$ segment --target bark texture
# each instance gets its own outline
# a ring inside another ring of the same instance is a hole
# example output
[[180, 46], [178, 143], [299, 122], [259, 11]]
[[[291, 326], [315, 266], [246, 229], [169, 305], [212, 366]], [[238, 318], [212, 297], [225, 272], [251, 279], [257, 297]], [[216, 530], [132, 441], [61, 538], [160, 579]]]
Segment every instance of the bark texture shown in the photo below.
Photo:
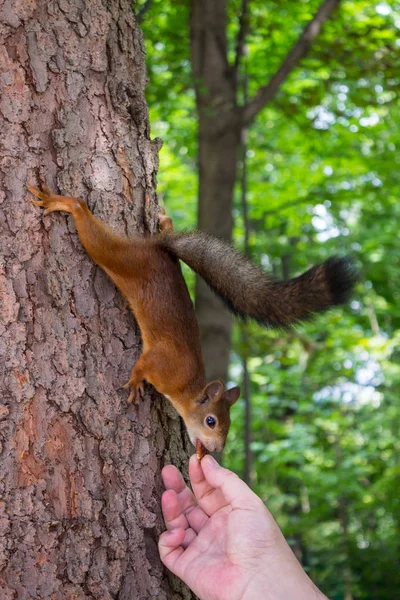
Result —
[[136, 25], [129, 0], [106, 2], [99, 0], [5, 1], [0, 9], [0, 225], [1, 229], [0, 392], [0, 596], [2, 600], [48, 599], [57, 600], [109, 599], [192, 598], [190, 591], [165, 572], [158, 558], [157, 541], [163, 526], [160, 509], [161, 467], [169, 462], [186, 467], [188, 449], [179, 419], [168, 403], [148, 388], [145, 401], [138, 407], [127, 407], [127, 392], [120, 389], [140, 353], [139, 331], [125, 301], [100, 269], [93, 264], [80, 245], [71, 218], [59, 213], [46, 217], [29, 203], [25, 184], [46, 181], [53, 191], [85, 198], [93, 212], [121, 232], [156, 230], [158, 209], [155, 196], [158, 144], [150, 141], [147, 109], [144, 97], [145, 71], [141, 34]]

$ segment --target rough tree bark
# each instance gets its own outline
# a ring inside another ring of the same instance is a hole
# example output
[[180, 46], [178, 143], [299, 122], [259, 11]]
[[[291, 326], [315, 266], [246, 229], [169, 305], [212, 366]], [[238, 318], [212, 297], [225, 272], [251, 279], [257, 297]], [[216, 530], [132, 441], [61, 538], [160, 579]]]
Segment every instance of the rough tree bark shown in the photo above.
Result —
[[187, 448], [180, 421], [170, 405], [149, 389], [141, 406], [127, 408], [127, 392], [120, 390], [141, 350], [138, 329], [125, 301], [100, 269], [93, 264], [79, 244], [71, 218], [59, 213], [46, 217], [29, 203], [25, 185], [46, 180], [51, 189], [85, 198], [93, 211], [119, 231], [156, 231], [158, 210], [154, 191], [158, 146], [149, 141], [148, 113], [144, 97], [145, 71], [142, 41], [129, 1], [65, 0], [38, 3], [6, 0], [0, 11], [1, 47], [0, 151], [1, 293], [0, 351], [2, 358], [0, 381], [0, 591], [1, 600], [49, 599], [56, 600], [110, 599], [192, 598], [190, 591], [165, 572], [158, 558], [157, 539], [163, 525], [160, 510], [161, 480], [160, 471], [164, 463], [186, 464]]
[[[248, 127], [256, 117], [261, 109], [274, 99], [283, 82], [306, 54], [325, 22], [341, 0], [323, 0], [315, 14], [286, 56], [276, 72], [248, 103], [240, 105], [237, 93], [241, 63], [248, 25], [248, 16], [252, 0], [242, 0], [235, 60], [232, 65], [228, 60], [227, 35], [227, 0], [191, 0], [191, 54], [192, 70], [195, 83], [197, 108], [199, 117], [199, 196], [198, 227], [231, 242], [233, 225], [232, 216], [233, 193], [237, 172], [238, 154], [242, 129]], [[196, 311], [200, 326], [201, 338], [208, 378], [226, 380], [229, 360], [232, 320], [228, 312], [203, 281], [196, 278]]]

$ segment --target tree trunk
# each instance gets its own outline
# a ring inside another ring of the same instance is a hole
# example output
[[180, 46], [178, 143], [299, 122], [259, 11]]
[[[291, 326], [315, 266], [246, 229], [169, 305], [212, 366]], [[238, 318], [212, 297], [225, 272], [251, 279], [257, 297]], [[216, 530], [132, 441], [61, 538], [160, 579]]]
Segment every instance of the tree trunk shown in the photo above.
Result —
[[[249, 356], [250, 342], [247, 324], [243, 323], [241, 329], [241, 342], [243, 347], [242, 356], [242, 367], [243, 371], [242, 382], [242, 394], [245, 406], [244, 425], [244, 452], [245, 456], [244, 471], [244, 481], [251, 487], [254, 476], [253, 469], [253, 456], [251, 447], [252, 441], [252, 414], [251, 385], [249, 369]], [[241, 138], [240, 151], [241, 172], [240, 181], [241, 205], [244, 230], [244, 245], [243, 250], [245, 255], [250, 258], [251, 254], [250, 249], [250, 224], [248, 214], [248, 181], [247, 158], [247, 132], [243, 129]], [[243, 77], [243, 88], [245, 99], [247, 96], [247, 77]]]
[[[200, 173], [198, 223], [198, 228], [228, 241], [232, 241], [232, 210], [233, 192], [236, 176], [236, 167], [237, 137], [233, 131], [225, 135], [206, 135], [202, 139], [202, 128], [209, 128], [209, 123], [203, 125], [200, 119], [200, 142], [199, 163]], [[202, 348], [205, 360], [207, 376], [210, 380], [216, 379], [227, 380], [230, 354], [230, 346], [232, 323], [232, 316], [220, 299], [212, 292], [202, 278], [196, 277], [196, 312], [199, 323]]]
[[[322, 0], [317, 10], [268, 82], [259, 88], [255, 96], [241, 106], [238, 100], [237, 93], [249, 24], [250, 4], [248, 0], [241, 0], [234, 62], [229, 63], [227, 42], [228, 0], [191, 0], [190, 34], [191, 38], [191, 63], [196, 95], [196, 101], [199, 120], [199, 204], [198, 227], [231, 242], [233, 223], [232, 217], [233, 193], [236, 177], [241, 130], [250, 126], [262, 108], [274, 99], [282, 84], [309, 50], [314, 40], [319, 34], [324, 23], [339, 4], [341, 0]], [[229, 361], [232, 320], [224, 305], [216, 298], [203, 281], [196, 278], [196, 308], [207, 375], [211, 379], [221, 378], [226, 381]]]
[[[199, 179], [198, 228], [228, 241], [232, 239], [233, 220], [232, 215], [233, 191], [236, 179], [238, 150], [240, 142], [240, 127], [236, 104], [236, 89], [233, 70], [228, 64], [226, 56], [226, 27], [227, 19], [226, 0], [193, 0], [191, 19], [191, 41], [192, 69], [196, 84], [196, 100], [199, 119]], [[196, 312], [200, 327], [201, 341], [208, 378], [226, 381], [229, 361], [232, 320], [230, 312], [198, 276], [196, 282]]]
[[160, 471], [164, 463], [185, 464], [188, 451], [179, 419], [170, 405], [149, 388], [144, 402], [137, 408], [126, 404], [127, 392], [120, 389], [140, 353], [139, 330], [125, 302], [102, 271], [86, 256], [74, 231], [72, 218], [60, 213], [46, 217], [29, 203], [25, 184], [46, 181], [53, 191], [85, 198], [93, 212], [121, 232], [156, 232], [158, 211], [154, 190], [158, 145], [149, 141], [148, 113], [144, 97], [145, 71], [141, 34], [136, 25], [129, 0], [104, 3], [97, 0], [74, 0], [43, 3], [5, 2], [0, 13], [1, 32], [0, 125], [2, 133], [0, 147], [1, 290], [0, 350], [3, 365], [0, 378], [0, 596], [2, 600], [49, 599], [105, 599], [192, 598], [190, 591], [165, 572], [158, 557], [157, 540], [163, 525], [160, 508], [162, 486]]
[[[350, 548], [349, 523], [348, 506], [348, 500], [345, 495], [338, 495], [338, 515], [342, 536], [341, 544], [344, 557], [345, 556], [342, 576], [344, 588], [344, 600], [353, 600], [353, 595], [352, 591], [353, 585], [353, 575], [350, 560], [351, 553]], [[343, 454], [340, 442], [340, 438], [336, 438], [334, 445], [336, 460], [337, 473], [342, 469], [343, 461]]]

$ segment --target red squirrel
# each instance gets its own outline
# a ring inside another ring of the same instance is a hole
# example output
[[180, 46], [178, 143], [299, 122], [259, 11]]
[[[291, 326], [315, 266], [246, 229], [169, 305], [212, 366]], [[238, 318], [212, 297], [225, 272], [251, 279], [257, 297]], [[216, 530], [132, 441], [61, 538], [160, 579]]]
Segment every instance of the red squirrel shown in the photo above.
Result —
[[125, 387], [130, 388], [129, 402], [139, 403], [145, 380], [167, 397], [184, 420], [190, 440], [201, 453], [201, 445], [210, 452], [223, 450], [230, 425], [230, 408], [239, 397], [240, 390], [237, 386], [227, 390], [221, 380], [207, 382], [200, 344], [199, 330], [192, 302], [180, 268], [179, 258], [204, 278], [207, 283], [224, 301], [233, 312], [244, 317], [249, 316], [265, 326], [286, 327], [346, 300], [357, 278], [350, 259], [334, 257], [289, 281], [277, 281], [228, 244], [206, 233], [198, 231], [178, 233], [174, 231], [171, 219], [164, 214], [160, 218], [160, 233], [152, 237], [137, 235], [128, 238], [116, 234], [100, 220], [93, 216], [85, 202], [77, 198], [55, 195], [44, 185], [42, 191], [28, 185], [28, 190], [39, 200], [32, 200], [36, 206], [45, 208], [44, 215], [58, 210], [73, 214], [78, 235], [88, 254], [109, 276], [127, 299], [139, 325], [143, 341], [143, 350]]

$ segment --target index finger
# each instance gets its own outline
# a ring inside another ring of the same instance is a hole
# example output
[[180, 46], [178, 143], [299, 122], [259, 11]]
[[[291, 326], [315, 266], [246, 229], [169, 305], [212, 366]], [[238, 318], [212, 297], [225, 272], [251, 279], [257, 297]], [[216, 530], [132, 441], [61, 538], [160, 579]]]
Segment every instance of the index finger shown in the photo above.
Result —
[[179, 527], [187, 528], [189, 525], [197, 534], [202, 528], [208, 519], [207, 515], [204, 512], [199, 506], [192, 492], [186, 485], [181, 474], [177, 468], [172, 465], [168, 465], [162, 469], [162, 476], [167, 492], [163, 493], [162, 504], [165, 522], [168, 529]]
[[166, 489], [173, 489], [177, 493], [182, 492], [186, 487], [185, 482], [180, 472], [174, 465], [168, 465], [163, 468], [161, 473], [164, 484]]
[[211, 516], [220, 509], [229, 504], [222, 491], [209, 483], [206, 478], [202, 466], [207, 457], [204, 457], [200, 463], [195, 454], [189, 459], [189, 475], [193, 491], [198, 503], [207, 515]]

